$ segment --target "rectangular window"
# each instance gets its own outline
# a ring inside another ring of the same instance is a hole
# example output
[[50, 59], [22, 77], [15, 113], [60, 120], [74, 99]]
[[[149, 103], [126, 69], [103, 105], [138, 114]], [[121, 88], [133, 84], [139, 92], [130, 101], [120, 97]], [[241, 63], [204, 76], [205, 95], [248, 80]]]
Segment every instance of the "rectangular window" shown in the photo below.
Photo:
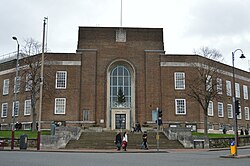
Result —
[[24, 111], [24, 115], [30, 115], [31, 113], [31, 100], [25, 100]]
[[218, 117], [224, 117], [223, 104], [224, 103], [218, 102]]
[[[15, 116], [18, 116], [19, 113], [19, 101], [16, 101], [16, 105], [15, 102], [13, 102], [13, 108], [12, 108], [12, 116], [14, 116], [14, 112], [15, 112]], [[16, 110], [14, 111], [14, 110]]]
[[212, 78], [209, 74], [207, 77], [206, 84], [206, 89], [207, 91], [211, 91], [212, 89]]
[[228, 118], [233, 118], [233, 115], [232, 104], [227, 104], [227, 108]]
[[19, 93], [20, 89], [20, 83], [21, 79], [19, 75], [18, 77], [15, 77], [14, 82], [14, 93]]
[[9, 92], [9, 79], [5, 79], [3, 83], [3, 95], [7, 95]]
[[235, 94], [237, 98], [240, 98], [240, 88], [239, 83], [235, 83]]
[[54, 113], [57, 114], [65, 114], [66, 104], [66, 98], [56, 98], [55, 101], [55, 109]]
[[185, 89], [185, 73], [181, 72], [175, 72], [175, 89]]
[[26, 76], [26, 82], [25, 91], [29, 91], [32, 90], [32, 84], [33, 82], [32, 77], [30, 73], [27, 73]]
[[83, 121], [89, 121], [89, 110], [84, 110], [83, 113]]
[[231, 96], [232, 95], [231, 88], [231, 81], [226, 80], [226, 92], [227, 96]]
[[66, 89], [67, 76], [67, 72], [65, 71], [57, 71], [56, 74], [56, 88], [59, 89]]
[[243, 95], [245, 100], [248, 100], [248, 87], [245, 85], [243, 85]]
[[186, 100], [184, 99], [175, 99], [175, 106], [176, 114], [181, 115], [185, 115], [186, 113]]
[[210, 101], [208, 107], [208, 116], [213, 116], [214, 115], [213, 112], [213, 103], [214, 102]]
[[217, 78], [217, 92], [218, 94], [222, 94], [222, 79], [221, 78]]
[[245, 120], [250, 120], [249, 113], [249, 107], [245, 107]]
[[8, 103], [2, 103], [2, 111], [1, 116], [2, 118], [7, 117], [8, 107]]

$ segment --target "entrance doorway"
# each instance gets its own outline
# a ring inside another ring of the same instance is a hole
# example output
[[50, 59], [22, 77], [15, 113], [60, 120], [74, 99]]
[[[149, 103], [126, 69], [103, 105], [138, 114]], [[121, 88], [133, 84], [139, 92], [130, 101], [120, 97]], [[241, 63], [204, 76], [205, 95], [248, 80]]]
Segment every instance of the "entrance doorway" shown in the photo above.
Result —
[[115, 114], [115, 129], [126, 129], [126, 114]]

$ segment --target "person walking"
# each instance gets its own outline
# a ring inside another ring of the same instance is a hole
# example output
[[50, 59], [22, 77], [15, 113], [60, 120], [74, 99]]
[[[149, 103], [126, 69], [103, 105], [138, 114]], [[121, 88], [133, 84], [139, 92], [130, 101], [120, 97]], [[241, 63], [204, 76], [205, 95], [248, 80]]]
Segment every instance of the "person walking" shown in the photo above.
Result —
[[115, 143], [118, 151], [120, 151], [122, 142], [122, 139], [121, 132], [119, 131], [116, 136], [115, 139]]
[[127, 131], [125, 131], [123, 135], [122, 143], [122, 147], [124, 150], [125, 152], [127, 150], [128, 138]]
[[148, 138], [147, 133], [145, 130], [142, 136], [143, 144], [144, 149], [148, 149], [147, 142], [147, 136]]

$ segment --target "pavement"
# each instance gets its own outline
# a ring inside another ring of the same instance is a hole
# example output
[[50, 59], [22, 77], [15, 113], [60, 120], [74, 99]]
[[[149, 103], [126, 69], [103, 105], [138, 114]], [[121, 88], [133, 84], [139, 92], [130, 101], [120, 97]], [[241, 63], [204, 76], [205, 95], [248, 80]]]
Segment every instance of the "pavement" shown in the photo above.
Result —
[[[45, 148], [47, 149], [42, 148], [39, 150], [38, 150], [35, 148], [19, 149], [21, 148], [15, 147], [14, 150], [12, 150], [11, 149], [10, 147], [4, 147], [4, 149], [0, 149], [1, 152], [1, 150], [5, 151], [14, 151], [31, 152], [58, 152], [77, 153], [183, 153], [200, 152], [204, 152], [230, 150], [230, 148], [226, 148], [206, 149], [158, 149], [160, 150], [154, 149], [150, 149], [146, 150], [140, 149], [129, 149], [126, 151], [120, 150], [122, 151], [118, 151], [115, 149], [61, 149]], [[239, 155], [235, 156], [236, 155], [227, 154], [229, 155], [220, 156], [220, 158], [233, 158], [237, 159], [246, 158], [250, 158], [250, 154]], [[250, 146], [241, 146], [243, 147], [239, 147], [236, 149], [250, 149]]]

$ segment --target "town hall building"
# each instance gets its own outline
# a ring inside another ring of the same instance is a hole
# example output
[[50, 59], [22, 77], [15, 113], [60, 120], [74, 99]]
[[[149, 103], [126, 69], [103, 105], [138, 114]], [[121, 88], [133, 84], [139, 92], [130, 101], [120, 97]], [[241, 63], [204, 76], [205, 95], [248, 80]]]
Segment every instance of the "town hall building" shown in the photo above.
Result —
[[[95, 27], [79, 27], [77, 49], [75, 53], [45, 53], [44, 78], [47, 83], [48, 88], [44, 87], [44, 96], [42, 102], [41, 121], [42, 129], [49, 128], [51, 123], [54, 122], [64, 125], [89, 126], [98, 126], [108, 130], [124, 129], [131, 130], [134, 125], [138, 122], [142, 125], [147, 126], [156, 126], [155, 121], [157, 118], [157, 109], [162, 110], [162, 117], [163, 127], [186, 127], [196, 131], [202, 131], [204, 124], [204, 112], [198, 102], [188, 96], [187, 91], [190, 78], [192, 78], [196, 75], [195, 70], [192, 64], [201, 61], [214, 61], [199, 55], [189, 55], [165, 54], [163, 35], [163, 28]], [[232, 67], [219, 62], [215, 62], [221, 70], [221, 77], [219, 78], [221, 83], [221, 99], [210, 102], [208, 113], [208, 125], [211, 132], [220, 132], [224, 126], [229, 130], [233, 130], [234, 119], [233, 116], [232, 90], [233, 86], [233, 72]], [[13, 123], [13, 100], [15, 65], [16, 59], [0, 60], [0, 95], [1, 115], [0, 119], [1, 129], [8, 129]], [[238, 118], [238, 124], [239, 128], [249, 128], [250, 121], [249, 112], [250, 103], [249, 99], [250, 73], [239, 69], [235, 69], [235, 85], [236, 97], [240, 102], [241, 112]], [[18, 108], [15, 120], [22, 123], [22, 129], [29, 129], [32, 124], [32, 115], [30, 98], [25, 87], [25, 76], [21, 77], [20, 89], [17, 95]], [[20, 72], [25, 65], [24, 59], [20, 59]], [[123, 102], [119, 102], [119, 97], [123, 97]], [[41, 57], [41, 54], [35, 56]]]

